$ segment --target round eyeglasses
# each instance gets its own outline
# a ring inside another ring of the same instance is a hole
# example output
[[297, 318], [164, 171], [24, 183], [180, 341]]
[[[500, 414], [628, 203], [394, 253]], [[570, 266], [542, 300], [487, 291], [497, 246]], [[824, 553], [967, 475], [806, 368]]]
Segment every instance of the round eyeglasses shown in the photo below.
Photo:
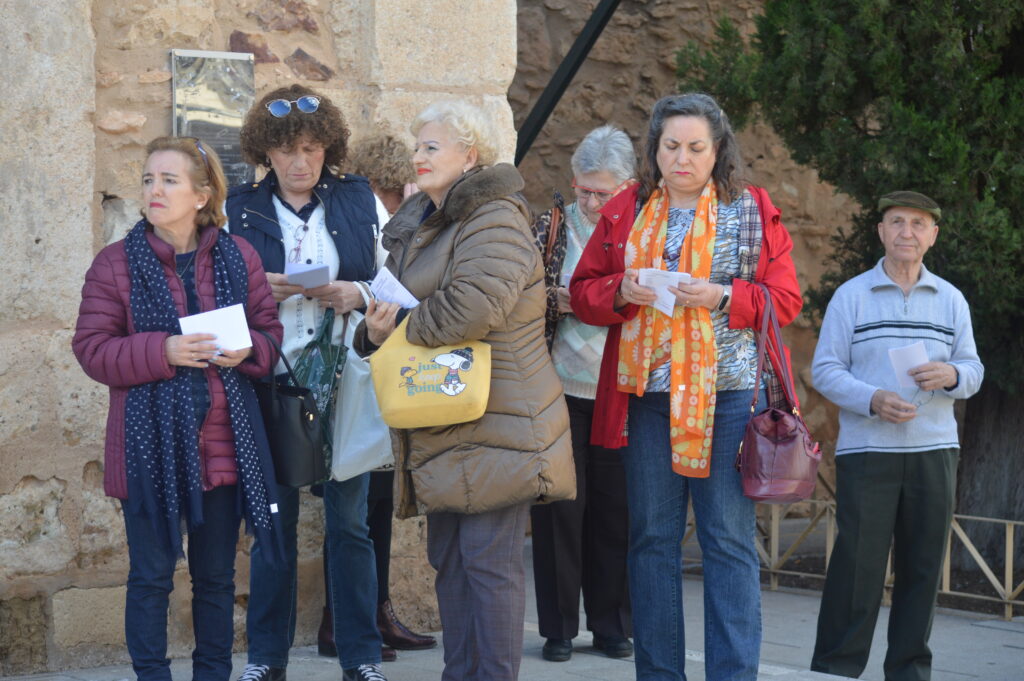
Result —
[[298, 111], [308, 114], [314, 113], [318, 110], [320, 102], [320, 98], [312, 95], [306, 95], [295, 100], [279, 99], [273, 100], [265, 105], [273, 117], [282, 118], [287, 116], [291, 113], [293, 105]]

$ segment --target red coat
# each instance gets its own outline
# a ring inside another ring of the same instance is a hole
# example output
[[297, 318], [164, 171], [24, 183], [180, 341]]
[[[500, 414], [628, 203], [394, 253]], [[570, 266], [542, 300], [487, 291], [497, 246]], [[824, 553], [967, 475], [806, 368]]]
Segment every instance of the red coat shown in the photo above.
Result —
[[[610, 327], [601, 364], [590, 443], [609, 448], [618, 448], [627, 445], [625, 430], [629, 394], [617, 389], [618, 358], [621, 324], [637, 314], [640, 306], [630, 304], [616, 311], [614, 301], [624, 275], [624, 249], [635, 220], [638, 186], [633, 186], [610, 200], [601, 211], [602, 215], [574, 273], [570, 286], [572, 308], [577, 317], [586, 324]], [[798, 315], [803, 303], [791, 255], [792, 241], [767, 193], [762, 188], [748, 187], [762, 206], [762, 214], [766, 216], [761, 252], [754, 279], [765, 284], [771, 292], [780, 324], [787, 325]], [[730, 328], [760, 328], [764, 297], [761, 289], [744, 280], [734, 279], [729, 319]], [[772, 357], [773, 365], [779, 370], [776, 358]]]
[[[109, 496], [125, 499], [127, 494], [124, 442], [126, 396], [132, 386], [173, 377], [176, 369], [165, 361], [164, 343], [169, 334], [165, 332], [135, 332], [130, 311], [130, 279], [124, 241], [119, 241], [100, 251], [86, 275], [75, 335], [72, 342], [73, 350], [86, 374], [111, 388], [106, 433], [104, 487]], [[210, 406], [199, 433], [203, 490], [238, 482], [232, 428], [223, 384], [216, 368], [212, 366], [204, 370], [210, 391]], [[232, 237], [243, 255], [249, 274], [249, 290], [246, 308], [249, 328], [266, 330], [280, 342], [283, 333], [276, 306], [259, 257], [249, 243], [239, 237]], [[219, 230], [208, 226], [200, 233], [195, 265], [196, 285], [201, 311], [215, 309], [214, 273], [211, 252]], [[150, 233], [146, 236], [162, 264], [179, 316], [187, 315], [184, 287], [174, 271], [175, 256], [173, 247]], [[270, 374], [276, 359], [276, 352], [261, 334], [252, 333], [253, 351], [236, 369], [253, 379]]]

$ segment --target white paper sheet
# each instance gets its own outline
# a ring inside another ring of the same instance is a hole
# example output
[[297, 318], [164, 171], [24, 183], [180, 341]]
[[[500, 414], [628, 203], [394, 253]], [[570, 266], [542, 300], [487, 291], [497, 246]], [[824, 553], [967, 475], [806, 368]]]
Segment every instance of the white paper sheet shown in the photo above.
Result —
[[694, 280], [689, 273], [668, 271], [652, 268], [643, 268], [638, 270], [638, 281], [639, 285], [651, 288], [655, 291], [657, 298], [653, 306], [668, 316], [673, 316], [676, 300], [675, 295], [668, 290], [669, 286], [676, 287], [680, 284], [689, 284]]
[[330, 276], [328, 264], [285, 263], [285, 273], [288, 279], [289, 284], [301, 286], [306, 289], [319, 287], [330, 283]]
[[911, 388], [917, 387], [914, 379], [907, 372], [930, 361], [923, 341], [918, 341], [912, 344], [888, 350], [890, 360], [900, 387]]
[[399, 303], [403, 308], [410, 309], [415, 307], [420, 303], [398, 280], [387, 268], [381, 268], [370, 285], [370, 289], [375, 298], [384, 302]]
[[183, 334], [200, 333], [214, 334], [217, 338], [215, 342], [221, 350], [238, 350], [253, 346], [242, 303], [231, 306], [180, 318], [179, 321]]

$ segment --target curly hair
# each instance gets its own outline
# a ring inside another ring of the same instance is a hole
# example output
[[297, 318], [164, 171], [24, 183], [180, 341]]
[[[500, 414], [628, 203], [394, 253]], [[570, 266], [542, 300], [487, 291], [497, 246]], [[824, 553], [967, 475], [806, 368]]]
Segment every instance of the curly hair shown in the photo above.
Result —
[[365, 176], [382, 191], [401, 193], [405, 185], [416, 181], [411, 161], [412, 152], [404, 142], [388, 134], [376, 134], [359, 139], [353, 144], [347, 165], [348, 169], [355, 174]]
[[[339, 167], [347, 155], [347, 143], [350, 133], [340, 109], [326, 97], [302, 85], [295, 84], [276, 89], [266, 94], [248, 111], [240, 133], [242, 154], [245, 161], [251, 164], [270, 168], [268, 153], [271, 149], [291, 147], [301, 136], [308, 136], [312, 141], [322, 144], [325, 150], [325, 164], [330, 167]], [[304, 96], [316, 96], [320, 101], [318, 110], [308, 114], [300, 112], [293, 107], [292, 111], [282, 118], [274, 117], [267, 108], [268, 103], [277, 99], [295, 100]]]
[[[197, 213], [195, 220], [196, 225], [202, 227], [211, 225], [219, 228], [226, 223], [227, 219], [222, 209], [227, 193], [226, 180], [219, 157], [212, 147], [193, 137], [182, 137], [164, 136], [152, 140], [146, 147], [146, 158], [158, 151], [175, 151], [184, 155], [190, 162], [188, 174], [194, 189], [198, 192], [208, 196], [207, 202]], [[143, 210], [141, 215], [146, 216]]]
[[702, 93], [686, 93], [663, 97], [654, 106], [649, 123], [648, 132], [639, 175], [640, 185], [638, 200], [644, 203], [663, 178], [657, 163], [657, 153], [666, 120], [674, 116], [699, 117], [708, 123], [716, 153], [716, 159], [711, 175], [720, 194], [730, 202], [740, 196], [744, 189], [743, 163], [738, 144], [727, 116], [712, 96]]

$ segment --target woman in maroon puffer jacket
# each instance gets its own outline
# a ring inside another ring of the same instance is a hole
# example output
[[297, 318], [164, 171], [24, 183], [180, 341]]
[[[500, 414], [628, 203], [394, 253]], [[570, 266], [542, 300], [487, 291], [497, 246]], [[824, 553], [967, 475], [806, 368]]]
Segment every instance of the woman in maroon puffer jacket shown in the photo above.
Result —
[[188, 561], [193, 587], [193, 619], [196, 641], [193, 678], [228, 681], [233, 635], [234, 559], [240, 520], [272, 546], [278, 545], [277, 510], [272, 464], [251, 380], [269, 374], [277, 359], [273, 346], [260, 333], [252, 333], [250, 348], [219, 351], [214, 334], [181, 334], [178, 318], [241, 303], [250, 329], [265, 331], [280, 341], [283, 332], [260, 259], [249, 244], [222, 231], [225, 181], [218, 157], [196, 139], [164, 137], [150, 142], [142, 179], [145, 217], [121, 240], [101, 250], [86, 275], [73, 349], [86, 374], [110, 388], [104, 479], [106, 494], [122, 500], [130, 562], [126, 606], [126, 641], [138, 679], [170, 681], [166, 634], [168, 604], [176, 561], [182, 553], [182, 527], [189, 533]]

